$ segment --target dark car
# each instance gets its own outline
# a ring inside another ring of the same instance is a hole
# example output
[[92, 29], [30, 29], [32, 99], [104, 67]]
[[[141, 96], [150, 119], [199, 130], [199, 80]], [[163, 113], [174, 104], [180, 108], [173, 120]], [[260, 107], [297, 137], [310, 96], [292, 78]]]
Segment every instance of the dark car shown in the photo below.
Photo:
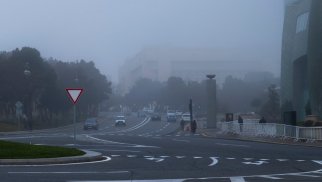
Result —
[[98, 130], [98, 123], [96, 118], [88, 118], [90, 119], [86, 119], [84, 125], [84, 130], [93, 129]]
[[161, 115], [157, 113], [153, 113], [155, 114], [152, 114], [151, 119], [153, 121], [161, 121]]

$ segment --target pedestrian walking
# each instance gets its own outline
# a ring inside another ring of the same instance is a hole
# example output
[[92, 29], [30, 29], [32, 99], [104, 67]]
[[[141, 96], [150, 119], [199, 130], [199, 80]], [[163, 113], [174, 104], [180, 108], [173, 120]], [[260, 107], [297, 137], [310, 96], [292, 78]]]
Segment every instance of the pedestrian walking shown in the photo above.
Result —
[[238, 118], [238, 122], [240, 127], [240, 132], [243, 132], [243, 119], [239, 114]]
[[191, 132], [194, 133], [196, 132], [197, 126], [196, 120], [193, 120], [191, 123]]
[[259, 121], [259, 123], [266, 123], [266, 120], [263, 116]]

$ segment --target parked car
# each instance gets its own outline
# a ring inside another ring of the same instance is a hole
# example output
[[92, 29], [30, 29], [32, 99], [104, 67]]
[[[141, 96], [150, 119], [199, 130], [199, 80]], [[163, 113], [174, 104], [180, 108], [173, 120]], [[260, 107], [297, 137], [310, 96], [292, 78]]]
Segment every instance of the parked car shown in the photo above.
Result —
[[84, 127], [83, 126], [84, 130], [93, 129], [98, 130], [98, 123], [96, 118], [89, 118], [85, 120]]
[[115, 120], [115, 126], [126, 126], [126, 121], [125, 116], [117, 116]]
[[157, 113], [153, 113], [151, 116], [151, 120], [154, 121], [161, 121], [161, 115]]

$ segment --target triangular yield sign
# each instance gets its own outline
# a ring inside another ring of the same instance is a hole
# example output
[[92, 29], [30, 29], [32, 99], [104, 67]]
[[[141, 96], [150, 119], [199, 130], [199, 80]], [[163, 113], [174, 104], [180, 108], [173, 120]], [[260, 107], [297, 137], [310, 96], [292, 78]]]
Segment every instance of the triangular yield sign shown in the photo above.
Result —
[[81, 88], [66, 88], [66, 90], [73, 103], [74, 103], [75, 105], [78, 100], [83, 91], [83, 89]]

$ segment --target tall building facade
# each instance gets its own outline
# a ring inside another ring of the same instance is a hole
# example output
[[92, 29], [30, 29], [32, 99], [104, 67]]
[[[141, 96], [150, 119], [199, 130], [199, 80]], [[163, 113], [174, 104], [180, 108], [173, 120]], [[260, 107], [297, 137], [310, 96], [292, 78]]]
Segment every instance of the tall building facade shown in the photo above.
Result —
[[186, 81], [200, 81], [205, 80], [207, 74], [216, 74], [216, 78], [218, 85], [222, 85], [225, 81], [226, 77], [230, 75], [234, 77], [243, 79], [246, 73], [254, 70], [261, 71], [265, 71], [265, 66], [260, 64], [255, 64], [258, 60], [243, 60], [232, 54], [222, 51], [211, 49], [174, 48], [146, 48], [132, 58], [125, 61], [124, 65], [120, 68], [119, 72], [120, 92], [124, 94], [135, 84], [135, 82], [141, 78], [147, 78], [156, 81], [165, 82], [170, 76], [180, 77]]
[[312, 112], [312, 114], [321, 115], [322, 111], [321, 105], [322, 97], [322, 51], [322, 0], [285, 0], [285, 10], [283, 34], [282, 46], [281, 69], [281, 97], [282, 107], [288, 103], [292, 105], [293, 109], [297, 111], [297, 120], [303, 120], [309, 108]]

